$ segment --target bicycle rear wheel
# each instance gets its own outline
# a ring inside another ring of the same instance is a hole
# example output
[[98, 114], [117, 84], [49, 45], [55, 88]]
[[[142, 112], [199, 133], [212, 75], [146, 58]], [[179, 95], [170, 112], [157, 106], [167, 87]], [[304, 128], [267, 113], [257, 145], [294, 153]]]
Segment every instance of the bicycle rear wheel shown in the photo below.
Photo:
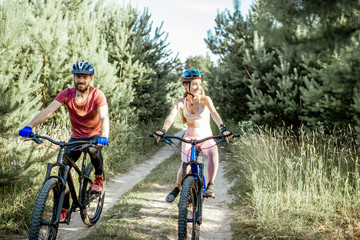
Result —
[[105, 194], [105, 173], [104, 176], [104, 181], [103, 179], [104, 186], [103, 190], [99, 193], [92, 193], [91, 188], [93, 181], [91, 180], [95, 178], [95, 169], [90, 162], [85, 169], [84, 175], [89, 177], [89, 179], [84, 178], [84, 181], [81, 192], [81, 203], [84, 204], [85, 202], [85, 207], [80, 208], [80, 213], [82, 220], [87, 226], [91, 226], [95, 224], [99, 219], [103, 209]]
[[178, 239], [199, 239], [200, 235], [200, 226], [198, 222], [197, 223], [198, 211], [197, 201], [198, 195], [198, 184], [195, 178], [190, 176], [184, 180], [180, 196], [179, 208], [178, 225]]
[[29, 238], [30, 240], [47, 239], [56, 239], [58, 228], [58, 222], [56, 222], [56, 213], [58, 208], [60, 192], [60, 183], [55, 179], [48, 179], [44, 184], [38, 196], [33, 213], [31, 222], [30, 227]]

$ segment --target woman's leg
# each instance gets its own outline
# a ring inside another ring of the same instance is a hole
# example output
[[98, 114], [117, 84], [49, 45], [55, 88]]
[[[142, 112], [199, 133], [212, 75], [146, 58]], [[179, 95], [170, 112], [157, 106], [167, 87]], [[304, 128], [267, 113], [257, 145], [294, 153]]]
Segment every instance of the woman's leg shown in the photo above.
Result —
[[[181, 157], [182, 161], [177, 173], [177, 184], [175, 188], [167, 195], [166, 200], [168, 202], [173, 202], [178, 195], [181, 190], [181, 184], [183, 177], [183, 167], [182, 163], [188, 161], [189, 157], [188, 156], [189, 151], [190, 153], [191, 146], [190, 144], [186, 144], [182, 143], [182, 150]], [[190, 169], [190, 166], [188, 166], [186, 170], [187, 173]]]
[[[181, 163], [180, 167], [177, 174], [177, 186], [181, 191], [181, 183], [183, 179], [183, 164]], [[191, 169], [190, 166], [187, 166], [186, 170], [186, 174], [189, 173], [190, 169]]]
[[183, 168], [181, 163], [179, 170], [178, 168], [177, 177], [177, 186], [181, 191], [181, 184], [182, 180]]
[[208, 158], [208, 164], [207, 168], [208, 174], [208, 182], [214, 183], [217, 173], [219, 165], [219, 158], [218, 149], [214, 141], [209, 141], [207, 142], [201, 146], [202, 150], [202, 151]]
[[214, 142], [211, 146], [209, 143], [206, 149], [206, 145], [201, 147], [205, 150], [202, 152], [208, 156], [208, 168], [207, 166], [208, 174], [208, 181], [207, 188], [204, 194], [204, 197], [210, 198], [214, 198], [215, 196], [214, 182], [215, 180], [218, 169], [219, 163], [218, 149]]

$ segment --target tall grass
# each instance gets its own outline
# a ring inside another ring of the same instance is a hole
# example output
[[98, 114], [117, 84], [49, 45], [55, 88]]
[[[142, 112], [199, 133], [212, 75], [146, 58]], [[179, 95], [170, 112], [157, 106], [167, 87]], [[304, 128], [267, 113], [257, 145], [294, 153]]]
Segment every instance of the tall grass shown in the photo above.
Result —
[[[246, 184], [248, 206], [251, 211], [246, 211], [245, 215], [238, 216], [237, 224], [242, 225], [242, 229], [255, 225], [257, 230], [250, 233], [253, 237], [257, 235], [267, 237], [297, 239], [316, 239], [341, 238], [345, 236], [360, 238], [360, 226], [356, 223], [360, 212], [360, 182], [358, 164], [358, 153], [351, 140], [347, 140], [347, 131], [340, 131], [328, 136], [320, 131], [306, 132], [302, 129], [295, 133], [290, 130], [277, 131], [257, 129], [253, 131], [243, 132], [241, 140], [236, 142], [236, 147], [232, 147], [232, 167], [238, 170], [232, 170], [232, 174], [237, 174], [239, 181], [235, 187], [242, 188]], [[237, 192], [239, 199], [244, 199], [243, 192]], [[245, 230], [237, 234], [245, 234]]]
[[[37, 193], [38, 193], [45, 176], [46, 166], [46, 162], [56, 161], [57, 152], [49, 142], [44, 145], [37, 145], [30, 141], [25, 142], [24, 139], [18, 136], [13, 136], [7, 139], [1, 139], [1, 141], [7, 143], [0, 148], [1, 164], [0, 173], [1, 177], [0, 188], [0, 239], [9, 234], [20, 233], [26, 231], [36, 198]], [[69, 126], [65, 125], [47, 126], [42, 126], [36, 129], [37, 133], [46, 135], [58, 141], [68, 139], [70, 136]]]

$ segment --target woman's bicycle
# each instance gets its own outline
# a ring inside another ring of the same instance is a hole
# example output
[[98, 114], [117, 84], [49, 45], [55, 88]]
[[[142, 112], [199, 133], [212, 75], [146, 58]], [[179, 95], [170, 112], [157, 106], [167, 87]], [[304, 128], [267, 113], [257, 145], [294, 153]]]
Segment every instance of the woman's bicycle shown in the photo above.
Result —
[[[204, 197], [204, 193], [206, 190], [205, 177], [203, 173], [204, 164], [200, 155], [199, 157], [200, 149], [197, 145], [211, 139], [217, 140], [216, 144], [226, 141], [225, 136], [212, 136], [197, 140], [187, 140], [177, 136], [159, 135], [161, 138], [160, 142], [165, 142], [170, 145], [173, 143], [171, 139], [176, 139], [192, 145], [190, 157], [190, 161], [186, 163], [183, 162], [183, 179], [181, 184], [182, 186], [179, 203], [178, 226], [178, 239], [200, 239], [200, 226], [202, 223], [202, 213]], [[185, 173], [189, 164], [191, 169], [189, 173]], [[233, 134], [234, 137], [239, 137], [241, 134]], [[148, 136], [153, 137], [152, 133]]]
[[[45, 139], [56, 145], [60, 146], [58, 157], [56, 163], [48, 163], [47, 168], [46, 177], [37, 199], [34, 209], [30, 226], [29, 239], [56, 239], [57, 234], [60, 221], [60, 216], [64, 199], [64, 195], [69, 191], [73, 201], [69, 211], [68, 217], [64, 223], [69, 224], [72, 212], [76, 211], [79, 207], [82, 220], [88, 227], [94, 225], [99, 219], [103, 208], [105, 193], [104, 189], [100, 192], [91, 192], [92, 179], [94, 179], [94, 168], [91, 162], [87, 164], [87, 154], [90, 147], [97, 148], [95, 141], [79, 141], [67, 143], [62, 141], [58, 142], [48, 137], [33, 134], [30, 139], [24, 141], [34, 140], [38, 145], [42, 143], [41, 139]], [[70, 146], [78, 145], [81, 144], [79, 150], [83, 152], [83, 158], [81, 170], [72, 159], [65, 154], [65, 147]], [[77, 194], [73, 178], [70, 169], [73, 168], [78, 175], [79, 183], [79, 190]], [[52, 174], [54, 168], [58, 168], [57, 175]]]

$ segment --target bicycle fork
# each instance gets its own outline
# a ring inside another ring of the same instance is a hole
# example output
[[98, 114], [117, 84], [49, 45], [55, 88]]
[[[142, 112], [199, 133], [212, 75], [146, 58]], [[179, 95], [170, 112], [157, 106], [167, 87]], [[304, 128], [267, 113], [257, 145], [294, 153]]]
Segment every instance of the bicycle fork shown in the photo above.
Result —
[[199, 152], [200, 152], [196, 146], [192, 146], [191, 150], [190, 163], [185, 165], [184, 166], [183, 173], [185, 173], [186, 166], [190, 164], [191, 168], [191, 173], [195, 178], [198, 184], [197, 201], [197, 208], [196, 221], [200, 226], [202, 223], [203, 195], [206, 190], [205, 179], [205, 177], [203, 173], [203, 165], [204, 167], [203, 161], [201, 156], [199, 156]]
[[[66, 189], [66, 184], [64, 179], [65, 179], [68, 174], [70, 170], [70, 167], [63, 164], [59, 162], [53, 164], [52, 163], [48, 163], [47, 168], [46, 177], [44, 182], [50, 179], [55, 178], [59, 183], [60, 190], [60, 194], [58, 200], [58, 206], [56, 210], [56, 216], [54, 220], [54, 221], [47, 223], [50, 225], [56, 226], [60, 223], [59, 221], [60, 217]], [[51, 172], [54, 167], [59, 167], [59, 176], [53, 176], [52, 177]]]

